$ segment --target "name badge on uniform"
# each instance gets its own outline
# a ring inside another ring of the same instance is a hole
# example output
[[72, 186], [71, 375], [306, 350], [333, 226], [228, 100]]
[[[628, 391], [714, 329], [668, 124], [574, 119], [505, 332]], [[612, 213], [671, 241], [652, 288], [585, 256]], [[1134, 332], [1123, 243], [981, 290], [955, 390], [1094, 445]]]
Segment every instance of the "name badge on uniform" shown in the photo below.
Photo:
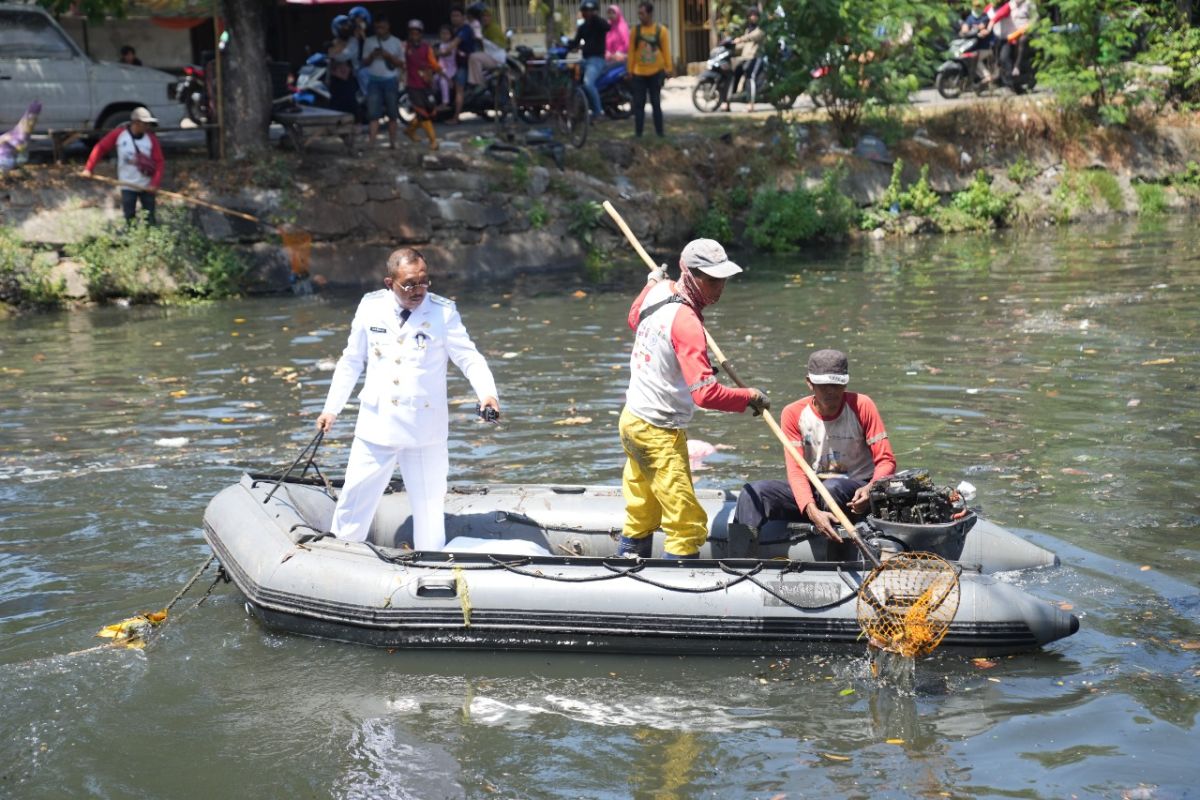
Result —
[[387, 330], [385, 328], [372, 326], [368, 329], [374, 333], [387, 333]]
[[426, 334], [422, 332], [418, 332], [414, 338], [418, 350], [425, 350], [430, 337]]

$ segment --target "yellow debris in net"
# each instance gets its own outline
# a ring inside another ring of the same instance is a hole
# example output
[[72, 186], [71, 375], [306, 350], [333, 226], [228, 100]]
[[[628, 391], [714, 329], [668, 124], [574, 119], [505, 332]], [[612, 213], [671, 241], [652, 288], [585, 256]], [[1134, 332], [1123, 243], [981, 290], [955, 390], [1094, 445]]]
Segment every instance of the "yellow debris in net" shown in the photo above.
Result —
[[163, 623], [167, 619], [168, 611], [164, 609], [156, 612], [149, 612], [125, 619], [118, 623], [104, 627], [97, 633], [98, 637], [111, 639], [114, 646], [120, 646], [133, 649], [144, 649], [147, 638], [153, 628]]
[[959, 599], [958, 573], [953, 565], [934, 555], [925, 553], [904, 553], [890, 559], [872, 572], [860, 589], [857, 616], [863, 633], [875, 647], [910, 658], [928, 654], [936, 648], [946, 633], [957, 610]]
[[472, 610], [468, 586], [464, 571], [460, 565], [455, 565], [453, 569], [456, 583], [456, 592], [459, 598], [463, 615], [464, 627], [470, 627], [471, 623], [470, 616]]

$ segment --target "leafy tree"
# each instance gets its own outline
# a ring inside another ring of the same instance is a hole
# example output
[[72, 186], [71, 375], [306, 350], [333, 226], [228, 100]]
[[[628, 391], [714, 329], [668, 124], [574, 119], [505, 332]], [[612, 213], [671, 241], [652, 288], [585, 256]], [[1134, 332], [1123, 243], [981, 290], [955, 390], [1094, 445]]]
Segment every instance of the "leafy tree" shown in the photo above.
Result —
[[1149, 79], [1161, 85], [1159, 101], [1184, 110], [1195, 110], [1200, 107], [1200, 28], [1192, 27], [1183, 16], [1165, 15], [1160, 25], [1152, 33], [1147, 51], [1139, 55], [1139, 61], [1149, 65], [1166, 67], [1168, 71], [1165, 75], [1154, 75]]
[[[222, 52], [223, 93], [224, 103], [223, 113], [227, 153], [236, 158], [249, 158], [268, 147], [271, 106], [270, 76], [267, 70], [266, 33], [266, 15], [270, 0], [220, 0], [222, 17], [230, 37], [228, 46]], [[83, 14], [90, 20], [99, 21], [107, 17], [124, 18], [129, 6], [128, 0], [37, 0], [40, 4], [55, 13], [75, 11]]]
[[1081, 111], [1098, 117], [1105, 122], [1125, 124], [1132, 109], [1141, 99], [1142, 90], [1135, 87], [1135, 74], [1129, 62], [1138, 38], [1138, 28], [1145, 23], [1144, 11], [1132, 0], [1057, 0], [1060, 24], [1051, 29], [1045, 24], [1038, 26], [1031, 45], [1041, 52], [1038, 70], [1039, 81], [1052, 90], [1062, 108], [1069, 111]]
[[918, 87], [918, 74], [926, 70], [936, 55], [932, 44], [950, 29], [945, 4], [928, 0], [780, 0], [783, 15], [771, 19], [766, 26], [774, 42], [785, 44], [792, 56], [780, 69], [783, 77], [778, 90], [795, 95], [806, 90], [817, 105], [826, 108], [839, 135], [846, 141], [855, 135], [865, 111], [872, 106], [885, 107], [905, 103]]

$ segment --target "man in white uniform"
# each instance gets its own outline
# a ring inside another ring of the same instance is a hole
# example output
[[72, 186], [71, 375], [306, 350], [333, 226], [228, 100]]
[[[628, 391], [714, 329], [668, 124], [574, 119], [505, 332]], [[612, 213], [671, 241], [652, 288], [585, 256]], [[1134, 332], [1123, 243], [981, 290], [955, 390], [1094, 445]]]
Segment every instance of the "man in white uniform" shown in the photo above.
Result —
[[345, 350], [337, 363], [324, 408], [316, 422], [317, 429], [329, 432], [366, 366], [354, 439], [349, 456], [344, 486], [338, 499], [331, 528], [336, 537], [351, 541], [366, 541], [375, 512], [398, 463], [412, 509], [414, 550], [439, 550], [445, 546], [444, 507], [448, 469], [447, 362], [451, 359], [471, 384], [482, 406], [500, 413], [495, 382], [485, 360], [471, 340], [452, 301], [429, 292], [430, 282], [424, 257], [416, 249], [402, 248], [389, 255], [385, 288], [366, 294], [358, 306]]

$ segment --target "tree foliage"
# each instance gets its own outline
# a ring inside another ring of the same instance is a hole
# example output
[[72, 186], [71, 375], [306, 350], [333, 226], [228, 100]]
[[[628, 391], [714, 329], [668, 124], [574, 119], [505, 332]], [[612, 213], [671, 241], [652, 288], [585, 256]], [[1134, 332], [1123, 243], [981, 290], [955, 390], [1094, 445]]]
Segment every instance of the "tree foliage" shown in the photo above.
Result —
[[128, 0], [38, 0], [38, 3], [54, 14], [62, 14], [72, 12], [83, 14], [89, 21], [96, 22], [101, 21], [106, 17], [124, 18], [128, 7]]
[[948, 33], [950, 20], [944, 4], [927, 0], [780, 0], [784, 14], [767, 21], [768, 33], [776, 44], [782, 43], [792, 55], [780, 69], [783, 79], [780, 89], [794, 95], [806, 90], [817, 105], [824, 107], [842, 139], [850, 139], [857, 130], [864, 112], [872, 106], [885, 107], [905, 103], [919, 85], [918, 75], [927, 70], [935, 57], [934, 42]]
[[1166, 73], [1157, 72], [1151, 73], [1150, 80], [1156, 84], [1160, 104], [1169, 104], [1182, 110], [1195, 110], [1200, 108], [1200, 29], [1187, 24], [1186, 20], [1167, 13], [1151, 33], [1148, 49], [1139, 56], [1139, 61], [1147, 65], [1165, 67]]
[[1131, 110], [1143, 97], [1130, 61], [1138, 38], [1138, 28], [1146, 23], [1145, 11], [1132, 0], [1056, 0], [1060, 24], [1052, 27], [1043, 22], [1038, 25], [1031, 44], [1041, 53], [1038, 68], [1039, 81], [1054, 92], [1061, 107], [1070, 111], [1081, 111], [1107, 122], [1122, 124], [1128, 121]]

